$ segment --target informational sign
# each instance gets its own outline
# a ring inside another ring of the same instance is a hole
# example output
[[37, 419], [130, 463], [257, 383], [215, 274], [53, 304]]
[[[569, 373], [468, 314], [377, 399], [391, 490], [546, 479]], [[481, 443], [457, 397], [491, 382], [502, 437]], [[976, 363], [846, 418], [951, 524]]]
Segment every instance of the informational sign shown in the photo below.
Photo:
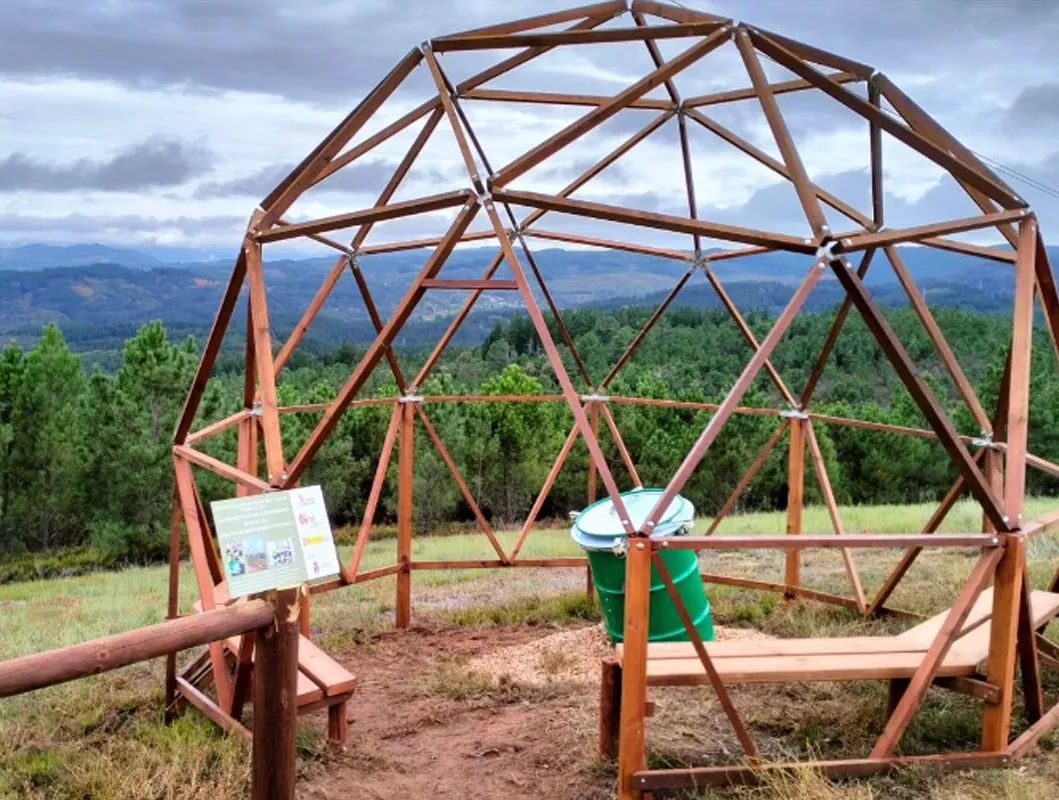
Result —
[[212, 502], [211, 506], [230, 596], [235, 597], [335, 576], [341, 571], [320, 486], [309, 486], [296, 489]]

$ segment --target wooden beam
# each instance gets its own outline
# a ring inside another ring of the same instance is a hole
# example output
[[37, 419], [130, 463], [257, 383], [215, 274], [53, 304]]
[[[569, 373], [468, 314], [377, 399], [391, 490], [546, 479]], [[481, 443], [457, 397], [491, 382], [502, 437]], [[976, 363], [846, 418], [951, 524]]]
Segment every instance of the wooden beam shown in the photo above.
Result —
[[1010, 370], [1007, 406], [1007, 443], [1004, 497], [1004, 512], [1012, 527], [1020, 527], [1024, 499], [1028, 427], [1030, 379], [1034, 306], [1035, 266], [1037, 227], [1036, 221], [1032, 217], [1019, 224], [1018, 262], [1016, 266]]
[[183, 445], [192, 425], [222, 342], [244, 282], [246, 271], [245, 249], [240, 248], [234, 267], [207, 337], [205, 346], [174, 433], [174, 444]]
[[517, 557], [563, 465], [579, 435], [579, 429], [575, 423], [571, 429], [536, 498], [514, 544], [508, 560], [513, 562]]
[[263, 274], [261, 246], [248, 236], [244, 243], [245, 250], [254, 345], [254, 357], [256, 366], [260, 399], [260, 420], [264, 441], [268, 478], [270, 484], [282, 481], [285, 466], [276, 392], [276, 384], [269, 326], [268, 306]]
[[898, 375], [935, 432], [959, 471], [964, 477], [973, 493], [998, 530], [1010, 530], [998, 500], [993, 494], [980, 470], [960, 438], [958, 433], [919, 374], [917, 369], [859, 277], [841, 262], [835, 261], [832, 265], [833, 270], [894, 367]]
[[652, 511], [644, 521], [644, 532], [651, 532], [666, 509], [688, 480], [761, 369], [787, 330], [822, 275], [822, 263], [814, 262], [768, 334], [752, 357], [675, 473]]
[[1003, 223], [1019, 221], [1025, 218], [1028, 213], [1023, 207], [999, 212], [905, 228], [887, 229], [882, 231], [851, 235], [840, 240], [841, 251], [845, 253], [898, 243], [912, 243], [940, 235], [970, 231], [993, 226]]
[[1004, 536], [1003, 556], [997, 568], [993, 590], [993, 601], [990, 626], [989, 654], [986, 669], [986, 680], [1002, 689], [999, 703], [987, 707], [983, 714], [981, 748], [983, 752], [1002, 752], [1007, 750], [1014, 690], [1014, 669], [1017, 653], [1017, 630], [1026, 550], [1024, 537], [1020, 535]]
[[430, 196], [332, 216], [309, 221], [281, 226], [259, 232], [254, 238], [259, 244], [290, 239], [316, 232], [339, 229], [424, 213], [428, 213], [466, 204], [471, 194], [469, 190], [458, 190]]
[[[973, 418], [986, 436], [992, 435], [992, 422], [979, 401], [974, 389], [959, 363], [940, 327], [930, 310], [926, 301], [912, 277], [896, 247], [889, 245], [884, 247], [884, 252], [898, 279], [905, 291], [916, 314], [934, 345], [939, 357], [967, 405]], [[1030, 300], [1032, 306], [1032, 294]]]
[[904, 733], [947, 654], [958, 637], [972, 609], [1004, 555], [1004, 547], [995, 547], [983, 552], [948, 613], [941, 627], [924, 656], [923, 661], [910, 680], [907, 687], [870, 754], [873, 759], [888, 758]]
[[904, 534], [875, 533], [871, 534], [847, 534], [842, 537], [831, 535], [814, 535], [802, 534], [799, 538], [785, 535], [695, 536], [667, 537], [652, 539], [653, 546], [667, 549], [720, 550], [839, 548], [847, 547], [876, 549], [893, 548], [903, 549], [916, 546], [949, 548], [996, 547], [998, 542], [997, 537], [983, 534]]
[[312, 457], [337, 425], [341, 415], [363, 385], [417, 305], [425, 292], [421, 285], [422, 281], [436, 276], [463, 233], [473, 220], [480, 208], [474, 199], [469, 199], [449, 229], [444, 240], [433, 253], [404, 296], [398, 303], [392, 316], [367, 350], [355, 369], [319, 421], [288, 468], [286, 486], [293, 485], [307, 466]]
[[[566, 106], [596, 107], [609, 103], [613, 96], [539, 91], [475, 88], [462, 93], [460, 96], [471, 100], [512, 103]], [[672, 109], [674, 104], [666, 100], [650, 98], [641, 98], [628, 104], [627, 109], [648, 109], [664, 111]]]
[[[806, 437], [809, 445], [811, 458], [822, 495], [830, 517], [835, 534], [841, 536], [846, 534], [840, 514], [838, 505], [827, 473], [821, 449], [811, 422], [807, 419], [804, 424]], [[867, 608], [867, 603], [857, 568], [851, 553], [847, 548], [841, 551], [845, 569], [859, 610], [863, 614]]]
[[281, 183], [260, 205], [264, 212], [257, 225], [258, 230], [266, 230], [274, 225], [306, 189], [310, 187], [328, 161], [335, 157], [363, 125], [368, 121], [419, 63], [423, 56], [419, 48], [413, 48], [361, 102]]
[[605, 15], [610, 18], [624, 13], [627, 5], [621, 0], [609, 0], [561, 10], [463, 31], [436, 38], [433, 42], [441, 42], [457, 37], [495, 35], [507, 35], [563, 23], [572, 20]]
[[[1000, 203], [1005, 208], [1016, 208], [1022, 205], [1005, 190], [933, 142], [893, 119], [845, 87], [830, 80], [822, 73], [805, 62], [783, 45], [783, 37], [774, 37], [752, 28], [749, 34], [756, 48], [787, 69], [813, 84], [844, 105], [877, 125], [892, 136], [949, 171], [954, 177]], [[839, 68], [849, 71], [859, 71], [853, 63], [847, 63]], [[802, 56], [806, 50], [805, 46], [800, 46]], [[865, 78], [870, 77], [872, 72], [869, 68]], [[835, 61], [828, 66], [837, 66]]]
[[704, 535], [712, 535], [734, 506], [738, 499], [769, 456], [777, 443], [790, 426], [790, 419], [785, 417], [770, 436], [754, 460], [740, 479], [733, 491], [717, 514], [712, 519]]
[[[744, 89], [723, 91], [689, 97], [684, 99], [684, 106], [688, 108], [695, 108], [749, 99], [757, 98], [757, 92], [752, 86]], [[803, 79], [796, 79], [768, 84], [772, 95], [778, 95], [807, 90], [816, 89], [813, 85]], [[863, 80], [862, 78], [851, 73], [846, 72], [829, 73], [826, 77], [835, 82], [841, 84]]]
[[562, 31], [534, 33], [484, 34], [454, 36], [434, 39], [431, 44], [435, 53], [521, 47], [545, 47], [600, 44], [658, 39], [688, 38], [706, 36], [725, 26], [727, 22], [714, 22], [710, 21], [651, 26], [643, 29], [623, 27], [586, 31]]
[[701, 220], [694, 220], [673, 215], [628, 209], [622, 207], [530, 192], [499, 189], [493, 191], [494, 200], [586, 217], [681, 233], [698, 234], [703, 236], [807, 254], [815, 254], [816, 248], [797, 237]]
[[686, 50], [612, 98], [609, 104], [597, 107], [501, 169], [493, 179], [493, 186], [504, 186], [557, 152], [567, 145], [612, 117], [634, 100], [639, 99], [671, 77], [700, 59], [727, 41], [731, 35], [731, 27], [724, 26]]

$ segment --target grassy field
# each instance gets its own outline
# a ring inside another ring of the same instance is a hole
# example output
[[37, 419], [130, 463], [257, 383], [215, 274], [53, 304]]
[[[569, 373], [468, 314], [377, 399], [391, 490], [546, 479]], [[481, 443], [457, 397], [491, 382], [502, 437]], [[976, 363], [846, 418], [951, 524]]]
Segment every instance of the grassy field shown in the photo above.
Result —
[[[0, 702], [0, 798], [245, 798], [247, 753], [241, 744], [221, 737], [194, 712], [168, 728], [160, 723], [162, 664], [158, 661]], [[158, 567], [0, 586], [0, 658], [8, 658], [161, 621], [166, 603], [167, 569]], [[413, 608], [417, 625], [432, 621], [452, 628], [580, 625], [589, 611], [577, 591], [584, 581], [581, 569], [418, 572], [413, 577]], [[840, 689], [823, 683], [776, 698], [740, 690], [740, 701], [748, 706], [745, 718], [756, 732], [776, 731], [776, 752], [819, 752], [830, 758], [859, 752], [881, 720], [870, 719], [882, 686], [867, 684]], [[891, 797], [919, 797], [941, 800], [1047, 797], [1059, 793], [1059, 755], [1049, 752], [1012, 769], [955, 776], [916, 776], [832, 785], [806, 773], [742, 794], [748, 797], [837, 800]], [[777, 636], [836, 635], [894, 630], [900, 624], [891, 620], [864, 622], [848, 611], [806, 603], [787, 604], [770, 595], [714, 585], [710, 592], [719, 624], [754, 627]], [[393, 622], [393, 578], [386, 578], [313, 598], [314, 639], [327, 651], [367, 654]], [[948, 606], [974, 563], [975, 553], [964, 551], [925, 551], [892, 600], [894, 605], [931, 615]], [[933, 693], [902, 743], [903, 752], [934, 752], [975, 746], [978, 707], [958, 696]], [[920, 529], [933, 509], [926, 506], [844, 508], [847, 530], [906, 533]], [[690, 762], [697, 751], [666, 732], [690, 729], [689, 704], [677, 703], [650, 723], [651, 760], [657, 764]], [[783, 554], [716, 550], [704, 558], [705, 571], [779, 581]], [[489, 558], [492, 550], [480, 533], [415, 539], [415, 559]], [[848, 587], [838, 551], [806, 552], [802, 578], [807, 586], [848, 595]], [[303, 776], [311, 776], [329, 768], [320, 725], [306, 721], [300, 733]], [[1030, 543], [1030, 570], [1037, 587], [1050, 578], [1059, 562], [1059, 537], [1042, 537]], [[562, 528], [534, 531], [522, 552], [525, 557], [578, 554]], [[721, 534], [776, 534], [784, 530], [783, 514], [749, 514], [725, 520]], [[877, 587], [901, 555], [891, 551], [862, 551], [856, 557], [867, 592]], [[981, 520], [970, 503], [955, 508], [943, 531], [974, 531]], [[394, 541], [385, 539], [368, 544], [363, 569], [392, 563]], [[805, 513], [805, 530], [825, 532], [830, 526], [823, 508], [810, 508]], [[188, 609], [195, 598], [189, 566], [183, 565], [182, 608]], [[610, 780], [607, 765], [594, 765], [601, 786]], [[1027, 511], [1032, 517], [1050, 504], [1032, 500]], [[516, 533], [500, 532], [506, 548]], [[1047, 752], [1058, 743], [1054, 736], [1043, 744]], [[1059, 682], [1048, 686], [1053, 704]]]

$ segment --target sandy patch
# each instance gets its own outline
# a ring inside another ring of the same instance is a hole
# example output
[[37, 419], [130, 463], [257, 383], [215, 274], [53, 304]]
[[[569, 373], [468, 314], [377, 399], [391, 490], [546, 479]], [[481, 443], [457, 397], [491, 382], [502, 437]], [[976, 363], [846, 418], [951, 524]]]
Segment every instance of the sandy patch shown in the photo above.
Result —
[[[596, 684], [599, 679], [601, 659], [614, 651], [602, 625], [595, 626], [559, 631], [528, 642], [505, 647], [477, 656], [466, 664], [470, 670], [502, 680], [524, 685], [545, 685], [556, 682], [570, 682], [582, 684]], [[729, 627], [714, 625], [715, 639], [719, 641], [774, 638], [754, 629]]]

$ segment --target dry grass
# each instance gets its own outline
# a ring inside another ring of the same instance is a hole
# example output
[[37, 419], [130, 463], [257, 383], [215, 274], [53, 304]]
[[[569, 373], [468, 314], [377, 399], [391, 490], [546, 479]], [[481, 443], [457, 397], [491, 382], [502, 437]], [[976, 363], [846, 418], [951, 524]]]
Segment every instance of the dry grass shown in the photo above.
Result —
[[[218, 800], [245, 797], [247, 753], [241, 744], [221, 737], [194, 712], [168, 728], [160, 722], [162, 664], [157, 662], [0, 702], [0, 798], [212, 798]], [[84, 577], [0, 586], [0, 658], [9, 658], [159, 621], [165, 609], [166, 568], [146, 568]], [[863, 756], [881, 726], [882, 686], [863, 683], [736, 687], [735, 701], [767, 758]], [[415, 616], [457, 626], [505, 628], [528, 625], [553, 628], [596, 618], [583, 596], [584, 574], [580, 569], [417, 572], [413, 579]], [[955, 775], [913, 773], [852, 783], [831, 783], [806, 770], [772, 777], [763, 787], [691, 796], [791, 800], [860, 800], [867, 798], [958, 800], [1043, 798], [1059, 794], [1059, 755], [1050, 752], [1011, 769]], [[658, 712], [648, 725], [651, 763], [673, 765], [738, 760], [739, 749], [710, 692], [668, 688], [658, 692]], [[867, 623], [846, 610], [809, 603], [786, 604], [769, 594], [714, 585], [709, 590], [718, 624], [757, 629], [776, 636], [826, 636], [893, 631], [907, 624], [889, 618]], [[314, 637], [326, 650], [369, 656], [378, 633], [392, 627], [394, 579], [387, 578], [313, 598]], [[420, 674], [409, 690], [419, 697], [478, 707], [529, 700], [559, 689], [496, 682], [453, 657]], [[975, 748], [981, 707], [971, 700], [933, 691], [900, 745], [907, 754]], [[925, 551], [891, 602], [927, 615], [948, 607], [974, 562], [974, 552]], [[917, 531], [931, 511], [929, 506], [844, 508], [849, 531]], [[782, 574], [782, 554], [715, 550], [703, 559], [706, 571], [777, 581]], [[491, 550], [481, 534], [416, 539], [416, 559], [490, 558]], [[847, 595], [848, 584], [838, 551], [807, 552], [802, 575], [807, 586]], [[889, 551], [857, 552], [858, 567], [870, 595], [900, 557]], [[571, 555], [577, 552], [562, 528], [535, 532], [524, 551], [527, 556]], [[1033, 540], [1029, 551], [1031, 571], [1038, 585], [1051, 576], [1059, 557], [1056, 537]], [[723, 524], [721, 534], [782, 532], [782, 514], [735, 516]], [[318, 723], [308, 722], [300, 735], [303, 768], [310, 770], [325, 752]], [[555, 685], [577, 686], [561, 678], [569, 668], [565, 657], [540, 653], [535, 669], [556, 675]], [[363, 568], [392, 564], [394, 542], [385, 540], [369, 543]], [[980, 520], [968, 503], [955, 508], [946, 531], [976, 530]], [[806, 530], [829, 530], [824, 509], [807, 509]], [[601, 786], [612, 780], [612, 766], [595, 763], [586, 753], [582, 769], [597, 771]], [[188, 610], [194, 598], [193, 580], [185, 564], [181, 605]], [[1053, 703], [1059, 693], [1059, 684], [1053, 677], [1046, 688]], [[586, 697], [585, 721], [590, 726], [592, 697]], [[1055, 735], [1042, 743], [1047, 751], [1059, 746]], [[509, 531], [498, 534], [507, 547], [516, 533]], [[1039, 513], [1041, 503], [1031, 502], [1029, 513]]]

